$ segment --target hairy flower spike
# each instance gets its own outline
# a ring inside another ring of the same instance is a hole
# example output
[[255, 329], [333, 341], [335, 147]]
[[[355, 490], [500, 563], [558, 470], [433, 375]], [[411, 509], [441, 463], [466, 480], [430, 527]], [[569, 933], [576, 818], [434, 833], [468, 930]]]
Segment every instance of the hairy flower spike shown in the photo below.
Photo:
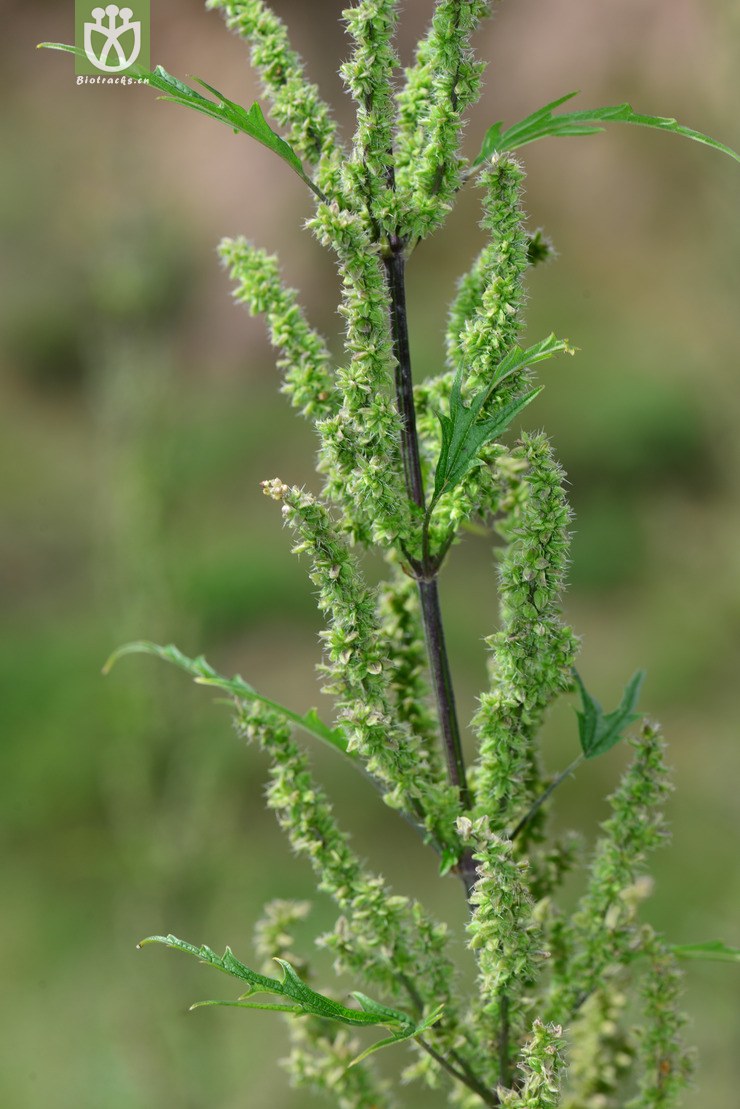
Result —
[[292, 1021], [290, 1025], [292, 1049], [289, 1055], [282, 1061], [295, 1087], [330, 1097], [337, 1109], [396, 1109], [398, 1103], [390, 1092], [389, 1083], [373, 1073], [369, 1061], [350, 1066], [361, 1050], [360, 1041], [346, 1030], [327, 1025], [323, 1022], [314, 1024]]
[[327, 106], [318, 93], [317, 87], [306, 79], [299, 55], [291, 49], [285, 25], [262, 0], [206, 0], [207, 8], [222, 10], [228, 27], [251, 43], [251, 63], [260, 74], [265, 95], [270, 99], [275, 118], [287, 131], [287, 139], [298, 155], [313, 166], [325, 155], [335, 155], [336, 125]]
[[[452, 368], [465, 367], [467, 387], [472, 393], [484, 388], [491, 379], [495, 368], [518, 340], [522, 324], [521, 313], [525, 295], [523, 279], [528, 266], [526, 233], [524, 229], [521, 203], [524, 174], [518, 163], [510, 156], [497, 156], [489, 167], [480, 173], [480, 183], [485, 190], [484, 213], [481, 225], [490, 235], [490, 243], [475, 262], [470, 275], [462, 280], [451, 310], [447, 335], [448, 358]], [[495, 402], [501, 406], [520, 390], [526, 379], [522, 375], [515, 375], [504, 390], [496, 393]]]
[[591, 866], [588, 886], [565, 933], [568, 955], [565, 965], [555, 965], [550, 1008], [554, 1019], [567, 1021], [599, 984], [608, 968], [623, 963], [640, 950], [640, 932], [636, 917], [638, 904], [651, 890], [641, 879], [647, 854], [665, 841], [666, 835], [662, 806], [670, 788], [663, 756], [663, 740], [657, 725], [645, 723], [639, 738], [633, 741], [636, 756], [610, 800], [612, 815], [603, 825], [603, 835], [597, 843]]
[[[463, 357], [462, 340], [466, 327], [471, 324], [482, 307], [483, 297], [487, 286], [496, 279], [497, 245], [489, 242], [480, 253], [473, 263], [470, 270], [459, 279], [457, 285], [457, 293], [449, 309], [446, 337], [446, 351], [448, 364], [454, 373], [461, 367], [465, 368], [466, 364]], [[486, 198], [488, 202], [493, 199], [489, 191]], [[452, 374], [446, 376], [451, 381]]]
[[246, 305], [252, 315], [262, 314], [266, 317], [271, 343], [280, 353], [277, 365], [284, 373], [283, 391], [302, 414], [316, 419], [328, 416], [338, 408], [339, 401], [330, 367], [330, 356], [324, 339], [308, 325], [297, 301], [295, 291], [282, 285], [276, 256], [251, 246], [242, 238], [222, 240], [218, 253], [237, 285], [233, 295], [236, 300]]
[[578, 1014], [572, 1030], [566, 1096], [561, 1109], [616, 1109], [621, 1085], [633, 1065], [635, 1050], [634, 1038], [627, 1033], [622, 1025], [627, 998], [613, 979], [605, 979], [584, 1003]]
[[378, 604], [379, 633], [384, 657], [387, 661], [389, 686], [394, 698], [399, 720], [408, 725], [424, 745], [430, 767], [436, 778], [443, 781], [444, 774], [437, 745], [437, 722], [428, 706], [429, 690], [425, 676], [426, 666], [426, 653], [420, 616], [418, 592], [415, 583], [396, 568], [394, 580], [382, 584]]
[[383, 670], [383, 641], [376, 619], [376, 598], [363, 581], [354, 557], [334, 530], [325, 506], [308, 494], [294, 487], [284, 495], [287, 522], [301, 539], [295, 551], [307, 553], [313, 565], [309, 575], [318, 588], [318, 607], [330, 616], [330, 626], [322, 633], [326, 662], [321, 668], [329, 677], [328, 691], [336, 695], [340, 721], [348, 738], [350, 751], [357, 750], [370, 773], [386, 786], [385, 801], [423, 824], [440, 848], [454, 844], [451, 822], [457, 803], [453, 789], [440, 780], [436, 767], [430, 767], [428, 751], [411, 729], [400, 720], [389, 697]]
[[528, 465], [523, 475], [513, 474], [510, 488], [509, 517], [502, 528], [509, 545], [500, 573], [502, 629], [488, 640], [491, 647], [492, 689], [483, 694], [473, 724], [480, 739], [480, 767], [477, 779], [477, 812], [489, 815], [495, 830], [512, 829], [516, 812], [521, 816], [530, 804], [541, 774], [534, 740], [546, 708], [557, 695], [571, 687], [571, 670], [578, 644], [570, 628], [562, 623], [560, 595], [564, 587], [568, 559], [570, 510], [564, 493], [562, 469], [554, 460], [545, 435], [523, 436], [522, 446], [513, 453]]
[[326, 475], [326, 496], [343, 509], [343, 527], [357, 540], [386, 547], [408, 537], [410, 526], [400, 453], [400, 418], [392, 397], [393, 362], [387, 290], [377, 250], [357, 216], [321, 205], [310, 225], [321, 242], [335, 250], [340, 263], [343, 282], [343, 303], [340, 310], [347, 320], [345, 345], [350, 364], [337, 370], [336, 381], [344, 400], [336, 415], [320, 422], [317, 428], [322, 438], [321, 465]]
[[307, 970], [306, 961], [293, 950], [294, 944], [292, 929], [294, 925], [304, 920], [310, 912], [311, 904], [306, 901], [289, 901], [281, 899], [276, 899], [264, 905], [262, 917], [255, 926], [255, 949], [264, 959], [263, 974], [272, 975], [275, 969], [274, 959], [278, 957], [287, 960], [301, 977], [305, 977]]
[[[525, 297], [524, 276], [528, 265], [526, 236], [521, 205], [523, 172], [517, 162], [507, 157], [497, 157], [478, 177], [484, 191], [482, 227], [490, 234], [490, 241], [458, 284], [458, 294], [450, 309], [446, 340], [449, 371], [416, 386], [417, 418], [423, 453], [427, 460], [438, 458], [441, 435], [437, 413], [447, 407], [455, 373], [462, 370], [465, 392], [473, 394], [489, 385], [500, 362], [517, 342], [521, 328], [521, 311]], [[434, 537], [438, 540], [473, 516], [496, 515], [500, 510], [500, 488], [492, 472], [504, 449], [495, 442], [481, 450], [481, 466], [472, 468], [455, 490], [445, 494], [435, 512]], [[516, 372], [494, 395], [484, 411], [503, 406], [524, 390], [530, 375], [526, 369]]]
[[514, 1041], [523, 1030], [529, 1007], [525, 1000], [526, 993], [536, 977], [544, 955], [540, 930], [532, 915], [533, 905], [525, 877], [526, 864], [514, 859], [511, 843], [492, 833], [486, 818], [482, 817], [472, 824], [465, 817], [460, 831], [466, 832], [473, 846], [473, 857], [477, 864], [478, 879], [469, 899], [473, 911], [467, 926], [469, 947], [475, 952], [478, 963], [480, 1010], [478, 1021], [480, 1029], [490, 1040], [484, 1046], [491, 1058], [495, 1058], [495, 1039], [503, 1022], [514, 1031]]
[[366, 210], [375, 238], [395, 232], [397, 223], [391, 166], [393, 151], [393, 101], [392, 78], [398, 60], [392, 42], [397, 16], [397, 0], [362, 0], [343, 12], [347, 23], [347, 30], [356, 44], [351, 59], [342, 65], [340, 72], [357, 106], [357, 127], [352, 157], [344, 168], [348, 195], [356, 199], [358, 208]]
[[469, 45], [470, 38], [482, 18], [489, 14], [490, 5], [482, 0], [438, 0], [429, 32], [419, 45], [414, 66], [406, 72], [406, 85], [398, 95], [399, 117], [397, 136], [396, 176], [404, 222], [403, 233], [414, 239], [424, 238], [444, 222], [455, 193], [460, 186], [462, 161], [459, 155], [464, 113], [479, 98], [483, 65], [474, 61]]
[[627, 1104], [626, 1109], [673, 1109], [680, 1105], [682, 1093], [689, 1084], [693, 1070], [694, 1060], [693, 1053], [683, 1044], [682, 1031], [688, 1020], [678, 1006], [684, 980], [674, 956], [649, 928], [643, 931], [643, 948], [650, 961], [641, 984], [644, 1018], [636, 1036], [639, 1058], [642, 1070], [639, 1095]]
[[316, 873], [319, 889], [331, 896], [342, 913], [332, 933], [324, 936], [321, 942], [336, 954], [339, 969], [359, 974], [369, 983], [382, 986], [393, 997], [431, 1009], [444, 1004], [444, 1021], [426, 1033], [442, 1050], [456, 1049], [461, 1036], [453, 991], [454, 968], [446, 952], [447, 927], [433, 920], [418, 903], [392, 893], [383, 879], [370, 873], [352, 850], [347, 836], [340, 831], [323, 790], [313, 780], [306, 758], [292, 738], [288, 724], [262, 706], [240, 704], [236, 719], [240, 732], [249, 740], [257, 741], [268, 754], [272, 764], [267, 800], [296, 853], [307, 858]]
[[559, 1106], [562, 1080], [565, 1073], [565, 1060], [562, 1047], [562, 1027], [551, 1024], [546, 1025], [539, 1020], [535, 1020], [531, 1037], [522, 1051], [520, 1067], [523, 1080], [514, 1091], [503, 1091], [500, 1103], [502, 1109], [555, 1109]]

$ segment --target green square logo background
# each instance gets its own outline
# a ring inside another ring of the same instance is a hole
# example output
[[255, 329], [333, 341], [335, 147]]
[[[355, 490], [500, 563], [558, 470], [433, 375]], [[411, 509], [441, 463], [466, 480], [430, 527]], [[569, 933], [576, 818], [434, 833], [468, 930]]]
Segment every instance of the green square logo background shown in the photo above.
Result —
[[[126, 68], [112, 72], [86, 58], [76, 57], [76, 75], [99, 75], [113, 78], [130, 74], [132, 67], [141, 66], [148, 70], [150, 66], [150, 0], [123, 0], [119, 5], [111, 5], [99, 0], [75, 0], [75, 45], [85, 51], [85, 24], [97, 23], [92, 14], [95, 9], [106, 13], [102, 20], [102, 25], [107, 31], [110, 21], [107, 8], [115, 7], [120, 11], [131, 10], [130, 22], [141, 22], [141, 43], [139, 53]], [[96, 30], [91, 36], [90, 43], [93, 53], [109, 65], [118, 65], [119, 57], [115, 48], [111, 49], [106, 60], [104, 53], [105, 35]], [[133, 50], [135, 42], [134, 31], [128, 30], [117, 39], [126, 59]], [[114, 28], [120, 28], [123, 21], [120, 15], [113, 13]]]

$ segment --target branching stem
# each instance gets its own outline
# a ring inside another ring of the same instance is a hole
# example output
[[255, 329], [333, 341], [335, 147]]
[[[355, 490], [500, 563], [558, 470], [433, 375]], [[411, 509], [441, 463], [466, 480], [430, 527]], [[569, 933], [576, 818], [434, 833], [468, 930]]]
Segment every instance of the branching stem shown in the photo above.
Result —
[[[437, 581], [438, 563], [431, 561], [427, 541], [423, 546], [421, 562], [416, 569], [428, 657], [450, 781], [458, 788], [462, 807], [471, 808], [471, 796], [468, 788], [453, 686], [442, 621]], [[422, 518], [427, 517], [416, 421], [405, 293], [405, 267], [404, 244], [398, 237], [392, 237], [384, 260], [389, 288], [393, 350], [396, 362], [395, 381], [398, 410], [401, 418], [401, 447], [407, 491], [410, 501], [419, 511]], [[471, 886], [471, 867], [461, 867], [461, 873], [469, 893]]]
[[425, 500], [417, 431], [411, 366], [405, 291], [405, 267], [404, 244], [396, 237], [392, 237], [384, 260], [390, 295], [393, 350], [396, 361], [395, 383], [397, 406], [402, 421], [401, 436], [401, 447], [407, 492], [412, 503], [424, 512]]
[[547, 788], [535, 801], [531, 807], [514, 828], [509, 837], [512, 842], [519, 835], [536, 814], [540, 808], [559, 785], [577, 769], [584, 760], [584, 754], [580, 753], [550, 784]]
[[421, 1037], [417, 1037], [417, 1041], [424, 1050], [445, 1070], [459, 1081], [475, 1092], [481, 1099], [484, 1104], [495, 1109], [501, 1104], [497, 1094], [487, 1089], [472, 1073], [466, 1065], [464, 1070], [459, 1069]]
[[436, 697], [450, 780], [458, 788], [462, 806], [468, 810], [471, 806], [471, 799], [466, 779], [466, 773], [456, 708], [454, 691], [445, 640], [439, 598], [438, 583], [436, 577], [430, 580], [419, 580], [418, 585], [432, 681]]

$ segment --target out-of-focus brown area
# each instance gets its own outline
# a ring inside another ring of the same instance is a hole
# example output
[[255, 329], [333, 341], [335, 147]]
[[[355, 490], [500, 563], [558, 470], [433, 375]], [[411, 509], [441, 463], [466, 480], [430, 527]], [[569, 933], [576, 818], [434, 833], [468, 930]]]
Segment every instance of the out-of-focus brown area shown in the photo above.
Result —
[[[154, 660], [126, 660], [104, 681], [99, 670], [111, 648], [134, 637], [175, 642], [301, 710], [322, 700], [312, 668], [319, 654], [311, 585], [258, 481], [273, 476], [314, 486], [312, 435], [281, 399], [262, 325], [233, 306], [213, 249], [221, 235], [242, 233], [281, 256], [285, 275], [339, 351], [336, 267], [302, 229], [311, 201], [298, 180], [266, 150], [208, 120], [158, 102], [149, 88], [77, 87], [71, 57], [34, 50], [39, 40], [71, 41], [73, 2], [5, 2], [2, 40], [0, 340], [2, 351], [0, 587], [3, 591], [1, 805], [5, 848], [2, 855], [0, 1101], [13, 1109], [202, 1109], [305, 1105], [306, 1094], [290, 1092], [275, 1060], [285, 1052], [286, 1032], [276, 1015], [186, 1010], [190, 1002], [225, 989], [210, 973], [168, 952], [133, 947], [143, 935], [168, 931], [252, 958], [252, 927], [269, 897], [313, 897], [311, 874], [291, 857], [262, 801], [265, 761], [234, 738], [225, 708]], [[679, 943], [719, 938], [740, 945], [738, 846], [740, 605], [739, 166], [719, 154], [668, 135], [616, 127], [600, 137], [546, 141], [524, 149], [530, 219], [555, 241], [560, 257], [531, 274], [528, 334], [532, 342], [553, 330], [579, 347], [579, 355], [544, 367], [545, 392], [527, 416], [550, 431], [570, 478], [576, 516], [568, 615], [583, 638], [581, 670], [590, 688], [611, 708], [637, 665], [649, 671], [642, 704], [665, 725], [677, 789], [669, 809], [674, 842], [655, 859], [656, 890], [645, 914]], [[520, 0], [501, 7], [477, 40], [490, 65], [485, 94], [468, 127], [469, 154], [494, 119], [512, 122], [573, 87], [583, 90], [575, 108], [630, 100], [637, 110], [673, 116], [736, 147], [740, 18], [730, 0], [623, 0], [619, 3]], [[400, 890], [418, 895], [459, 928], [465, 910], [454, 878], [442, 880], [407, 828], [337, 761], [317, 750], [314, 760], [359, 848]], [[152, 60], [178, 75], [199, 74], [245, 104], [259, 93], [244, 46], [195, 0], [152, 0]], [[472, 536], [454, 551], [441, 586], [462, 716], [468, 720], [485, 675], [483, 637], [496, 627], [496, 577], [488, 539]], [[688, 965], [686, 1002], [700, 1056], [697, 1085], [685, 1104], [724, 1107], [737, 1103], [740, 967]], [[442, 234], [420, 248], [410, 269], [409, 301], [416, 371], [439, 371], [444, 309], [480, 242], [478, 197], [470, 188]], [[352, 107], [336, 75], [347, 48], [334, 2], [275, 2], [325, 94], [348, 125]], [[555, 818], [593, 838], [625, 756], [616, 750], [558, 791]], [[577, 743], [572, 707], [562, 705], [547, 726], [545, 758], [552, 770], [566, 765]], [[431, 0], [406, 0], [401, 35], [404, 61], [431, 12]], [[333, 919], [319, 896], [300, 948]], [[404, 1105], [442, 1105], [443, 1096], [406, 1091]], [[327, 962], [317, 956], [317, 979], [331, 982]], [[404, 1051], [380, 1060], [397, 1074]]]

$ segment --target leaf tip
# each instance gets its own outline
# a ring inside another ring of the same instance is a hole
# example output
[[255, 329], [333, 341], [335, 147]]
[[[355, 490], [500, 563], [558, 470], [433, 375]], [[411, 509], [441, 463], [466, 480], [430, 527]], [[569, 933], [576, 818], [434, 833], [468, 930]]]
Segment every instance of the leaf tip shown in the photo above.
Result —
[[110, 655], [103, 666], [101, 672], [104, 676], [108, 676], [113, 668], [122, 656], [135, 650], [137, 645], [131, 644], [125, 644], [115, 649]]
[[118, 659], [118, 651], [116, 650], [109, 656], [101, 669], [101, 674], [104, 676], [108, 676]]
[[164, 937], [156, 936], [150, 936], [142, 939], [136, 945], [136, 950], [141, 950], [145, 946], [156, 943], [166, 942]]

